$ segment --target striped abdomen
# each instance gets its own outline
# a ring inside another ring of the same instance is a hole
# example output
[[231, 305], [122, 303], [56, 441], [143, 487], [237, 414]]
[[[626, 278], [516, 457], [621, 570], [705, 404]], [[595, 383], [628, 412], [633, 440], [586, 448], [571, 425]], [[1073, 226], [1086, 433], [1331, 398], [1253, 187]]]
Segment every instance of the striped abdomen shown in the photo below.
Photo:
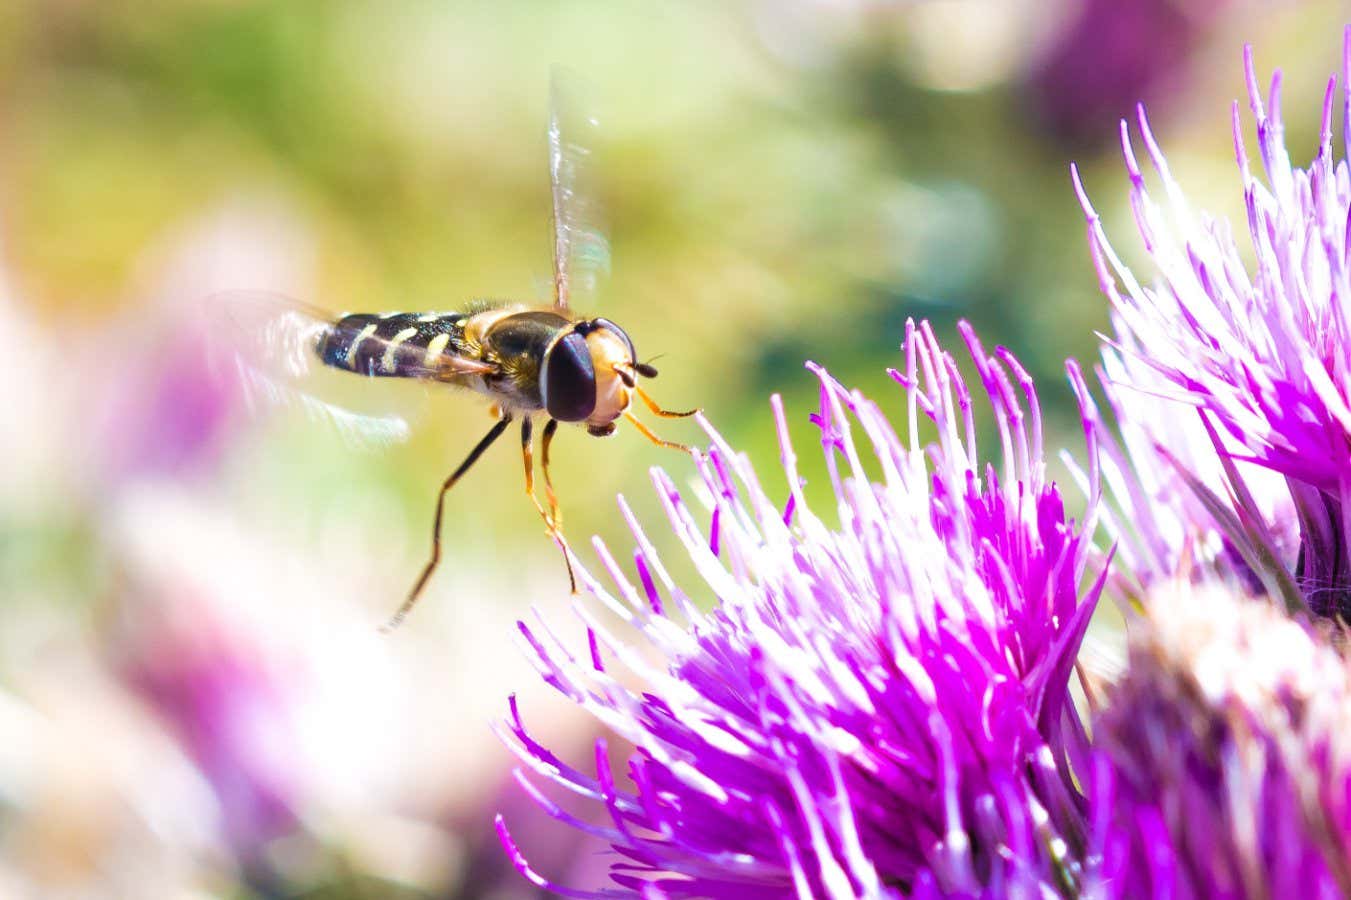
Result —
[[469, 315], [460, 313], [394, 313], [390, 314], [358, 314], [346, 315], [334, 322], [318, 341], [316, 350], [324, 364], [370, 376], [423, 378], [438, 372], [437, 360], [444, 355], [463, 355], [466, 350], [464, 339], [464, 323]]

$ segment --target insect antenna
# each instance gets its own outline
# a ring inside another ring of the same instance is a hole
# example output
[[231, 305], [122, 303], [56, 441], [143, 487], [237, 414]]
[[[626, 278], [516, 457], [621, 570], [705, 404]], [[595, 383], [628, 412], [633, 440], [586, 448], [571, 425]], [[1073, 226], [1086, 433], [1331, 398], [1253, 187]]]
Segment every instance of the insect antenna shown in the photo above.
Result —
[[646, 378], [655, 378], [658, 374], [658, 370], [651, 364], [667, 354], [657, 354], [645, 362], [636, 362], [632, 365], [636, 373]]

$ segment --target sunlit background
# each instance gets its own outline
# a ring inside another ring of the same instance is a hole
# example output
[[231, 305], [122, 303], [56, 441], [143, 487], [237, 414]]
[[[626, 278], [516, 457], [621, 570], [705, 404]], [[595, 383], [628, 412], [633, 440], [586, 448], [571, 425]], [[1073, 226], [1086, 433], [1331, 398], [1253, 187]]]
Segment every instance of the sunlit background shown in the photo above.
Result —
[[[972, 319], [986, 343], [1011, 346], [1038, 377], [1056, 445], [1074, 441], [1063, 359], [1091, 361], [1105, 316], [1066, 169], [1077, 160], [1100, 210], [1129, 229], [1116, 121], [1143, 98], [1173, 166], [1198, 204], [1236, 214], [1228, 104], [1242, 93], [1239, 47], [1254, 40], [1259, 72], [1284, 63], [1287, 110], [1316, 110], [1327, 72], [1337, 69], [1346, 4], [1207, 0], [946, 0], [942, 2], [536, 3], [13, 0], [0, 6], [0, 315], [6, 377], [0, 400], [0, 892], [8, 897], [531, 897], [537, 892], [511, 870], [491, 829], [499, 809], [537, 868], [562, 881], [584, 881], [607, 861], [575, 852], [570, 832], [531, 814], [492, 729], [514, 691], [550, 746], [588, 748], [595, 729], [538, 681], [515, 648], [515, 618], [569, 602], [565, 571], [523, 492], [519, 451], [507, 437], [449, 497], [446, 561], [408, 622], [391, 636], [376, 630], [402, 599], [427, 554], [435, 488], [492, 422], [475, 396], [390, 390], [390, 405], [414, 412], [412, 440], [382, 451], [359, 450], [303, 415], [257, 414], [206, 370], [208, 333], [196, 311], [212, 293], [242, 287], [277, 292], [331, 310], [453, 309], [473, 298], [548, 299], [551, 270], [545, 133], [550, 70], [566, 66], [600, 125], [592, 154], [614, 262], [594, 309], [623, 325], [662, 372], [652, 392], [673, 409], [696, 405], [767, 473], [778, 463], [767, 396], [783, 393], [808, 477], [818, 476], [808, 358], [885, 403], [906, 318], [927, 317], [950, 339], [958, 318]], [[567, 533], [586, 560], [592, 533], [629, 552], [614, 496], [627, 496], [659, 546], [670, 547], [646, 472], [658, 464], [684, 482], [691, 465], [626, 428], [604, 441], [567, 428], [553, 446]], [[1290, 114], [1292, 157], [1311, 157], [1318, 122]], [[664, 437], [700, 441], [691, 421], [661, 421]]]

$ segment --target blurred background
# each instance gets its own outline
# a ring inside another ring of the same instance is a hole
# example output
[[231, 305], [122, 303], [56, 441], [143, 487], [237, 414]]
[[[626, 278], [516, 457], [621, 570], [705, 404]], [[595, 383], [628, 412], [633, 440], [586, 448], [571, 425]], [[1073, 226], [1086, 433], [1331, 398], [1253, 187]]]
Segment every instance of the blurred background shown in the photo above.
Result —
[[[1105, 317], [1066, 170], [1076, 160], [1121, 249], [1135, 252], [1115, 123], [1142, 98], [1175, 172], [1198, 205], [1233, 216], [1242, 212], [1229, 137], [1229, 102], [1242, 94], [1241, 44], [1255, 41], [1259, 72], [1284, 67], [1288, 139], [1297, 164], [1312, 157], [1324, 80], [1338, 65], [1347, 4], [1210, 0], [950, 0], [904, 3], [844, 0], [672, 3], [251, 2], [247, 0], [12, 0], [0, 6], [0, 314], [8, 375], [0, 399], [0, 889], [6, 897], [536, 897], [503, 858], [491, 825], [499, 809], [539, 870], [582, 883], [606, 865], [527, 807], [492, 728], [515, 691], [535, 734], [585, 760], [595, 729], [541, 685], [514, 648], [514, 621], [534, 604], [565, 620], [566, 574], [522, 491], [516, 442], [505, 439], [448, 498], [447, 560], [402, 630], [378, 634], [424, 561], [436, 485], [491, 424], [482, 402], [468, 395], [388, 396], [419, 409], [408, 443], [362, 452], [303, 416], [251, 414], [236, 391], [210, 377], [197, 304], [214, 291], [255, 287], [333, 310], [454, 309], [473, 297], [544, 300], [551, 272], [545, 132], [551, 66], [574, 71], [596, 119], [594, 192], [605, 213], [614, 264], [594, 307], [629, 330], [642, 356], [661, 355], [654, 395], [671, 409], [698, 405], [781, 491], [767, 396], [782, 392], [814, 496], [821, 497], [807, 358], [898, 410], [900, 394], [888, 380], [907, 317], [928, 317], [949, 341], [958, 318], [972, 319], [987, 345], [1009, 345], [1038, 377], [1054, 446], [1079, 447], [1062, 360], [1091, 361]], [[613, 498], [623, 492], [660, 547], [671, 548], [646, 470], [658, 464], [687, 484], [691, 465], [625, 428], [605, 442], [566, 428], [554, 444], [555, 474], [570, 536], [585, 559], [592, 533], [629, 552]], [[700, 441], [692, 422], [659, 422], [664, 437]]]

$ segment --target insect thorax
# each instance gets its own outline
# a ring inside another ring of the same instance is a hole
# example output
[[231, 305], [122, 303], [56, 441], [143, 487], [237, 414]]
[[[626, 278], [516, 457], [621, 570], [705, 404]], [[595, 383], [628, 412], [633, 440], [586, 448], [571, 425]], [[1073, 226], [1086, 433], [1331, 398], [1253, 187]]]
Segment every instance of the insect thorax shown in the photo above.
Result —
[[483, 357], [499, 367], [501, 375], [486, 380], [491, 392], [500, 395], [513, 405], [524, 410], [537, 410], [543, 407], [540, 379], [541, 366], [547, 352], [562, 333], [572, 325], [572, 320], [556, 312], [547, 310], [521, 310], [509, 312], [492, 321], [483, 332], [481, 340]]

